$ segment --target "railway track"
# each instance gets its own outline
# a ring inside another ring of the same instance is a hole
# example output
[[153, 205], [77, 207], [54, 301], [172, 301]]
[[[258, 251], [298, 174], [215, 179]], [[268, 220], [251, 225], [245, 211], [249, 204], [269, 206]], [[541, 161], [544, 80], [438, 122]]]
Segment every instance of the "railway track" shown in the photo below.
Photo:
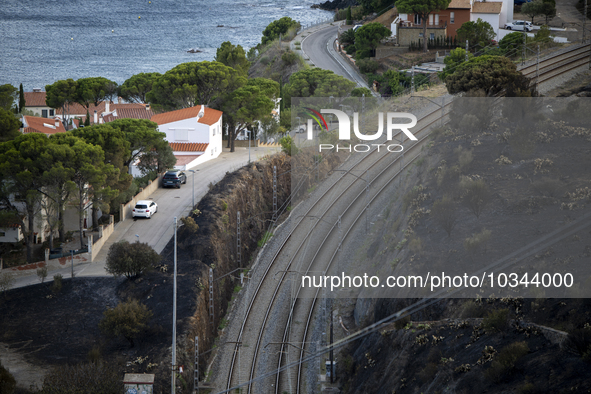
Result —
[[[565, 50], [546, 58], [540, 59], [539, 66], [539, 78], [538, 83], [544, 83], [564, 73], [585, 65], [590, 63], [591, 46], [588, 44], [580, 44], [566, 48]], [[522, 67], [518, 67], [518, 71], [520, 71], [526, 76], [533, 80], [536, 80], [537, 70], [536, 62]]]
[[[240, 377], [247, 377], [250, 382], [256, 376], [258, 361], [261, 351], [268, 343], [264, 344], [263, 336], [273, 308], [280, 303], [277, 300], [289, 272], [297, 266], [297, 260], [303, 256], [308, 248], [310, 242], [316, 242], [317, 238], [310, 240], [311, 235], [319, 226], [326, 225], [330, 216], [328, 207], [337, 205], [346, 194], [358, 192], [354, 202], [350, 204], [346, 211], [356, 202], [360, 216], [364, 210], [361, 196], [365, 194], [365, 182], [358, 177], [348, 181], [343, 182], [343, 178], [352, 172], [349, 170], [334, 178], [331, 184], [315, 203], [301, 216], [289, 235], [284, 240], [273, 257], [272, 263], [268, 265], [249, 302], [245, 317], [236, 340], [236, 346], [233, 353], [230, 369], [226, 383], [226, 392], [240, 384]], [[393, 170], [398, 174], [401, 169], [394, 169], [399, 160], [387, 160], [391, 155], [385, 154], [368, 154], [355, 165], [357, 171], [361, 169], [369, 174], [378, 173], [372, 177], [372, 186], [378, 178], [388, 183], [395, 179], [395, 175], [388, 177]], [[420, 131], [415, 133], [421, 140], [409, 147], [408, 156], [413, 152], [418, 152], [423, 141], [427, 138], [429, 127], [441, 120], [441, 107], [431, 106], [420, 119], [417, 125]], [[260, 294], [272, 294], [271, 300], [267, 304], [266, 311], [262, 320], [256, 317], [251, 318], [254, 303], [259, 301]], [[304, 233], [303, 239], [295, 249], [287, 251], [291, 256], [287, 263], [280, 263], [284, 260], [279, 257], [286, 252], [287, 244], [297, 230]], [[249, 371], [241, 371], [236, 362], [241, 359], [248, 359], [251, 367]], [[335, 225], [335, 220], [321, 244], [310, 248], [317, 251], [322, 249], [322, 245], [326, 244]], [[258, 333], [255, 346], [244, 346], [250, 332]], [[292, 312], [284, 323], [285, 331], [290, 327]], [[317, 218], [312, 225], [303, 221], [306, 217]], [[280, 349], [277, 363], [281, 364], [281, 356], [285, 350], [285, 345]], [[309, 272], [313, 264], [319, 258], [313, 258], [305, 272]], [[253, 385], [249, 383], [247, 392], [254, 392]], [[335, 199], [336, 188], [344, 188]], [[276, 393], [281, 388], [275, 383]], [[449, 102], [444, 107], [449, 110]], [[311, 321], [308, 317], [306, 326]], [[289, 310], [293, 310], [294, 303]]]
[[[314, 311], [318, 309], [320, 289], [297, 289], [296, 293], [291, 295], [288, 314], [281, 323], [283, 330], [279, 351], [275, 353], [277, 372], [266, 381], [253, 383], [256, 377], [271, 372], [257, 370], [262, 349], [271, 343], [264, 340], [267, 325], [272, 317], [273, 308], [285, 306], [285, 300], [278, 302], [278, 296], [286, 291], [285, 279], [298, 268], [298, 274], [327, 271], [338, 257], [338, 234], [341, 225], [347, 228], [340, 242], [344, 241], [370, 204], [397, 178], [399, 174], [419, 156], [420, 149], [428, 136], [428, 129], [441, 119], [441, 107], [432, 107], [419, 121], [418, 141], [408, 147], [405, 153], [408, 159], [405, 165], [396, 170], [400, 157], [385, 164], [388, 154], [377, 155], [375, 150], [366, 156], [339, 177], [334, 176], [329, 186], [304, 213], [278, 248], [260, 279], [252, 297], [248, 301], [248, 308], [238, 334], [224, 393], [245, 385], [239, 377], [246, 377], [247, 393], [261, 392], [259, 387], [255, 391], [255, 383], [267, 387], [270, 381], [275, 393], [288, 392], [302, 393], [304, 362]], [[559, 75], [589, 63], [590, 45], [577, 45], [540, 61], [538, 83], [546, 82]], [[377, 192], [373, 193], [370, 201], [363, 203], [363, 197], [367, 192], [364, 180], [358, 176], [344, 183], [342, 179], [353, 171], [373, 174], [371, 181], [372, 186], [383, 183]], [[273, 294], [267, 303], [263, 319], [251, 318], [253, 306], [260, 298], [260, 294]], [[298, 343], [296, 361], [297, 373], [290, 377], [287, 359], [294, 343]], [[537, 74], [536, 63], [518, 69], [526, 76], [535, 79]], [[290, 239], [296, 238], [296, 231], [304, 233], [303, 239], [297, 246], [286, 253]], [[344, 210], [335, 208], [341, 200], [346, 200], [347, 194], [357, 194]], [[237, 364], [242, 350], [242, 357], [248, 360], [249, 369], [241, 372]], [[244, 347], [248, 333], [257, 333], [255, 346]], [[309, 259], [305, 257], [312, 242], [318, 243], [311, 248], [314, 253]], [[309, 262], [305, 268], [297, 266], [297, 259]], [[332, 194], [338, 188], [345, 188], [335, 199]], [[307, 321], [303, 325], [293, 323], [302, 317]], [[317, 219], [311, 225], [305, 221], [305, 217]], [[445, 104], [445, 110], [449, 111], [451, 100]], [[282, 254], [291, 255], [290, 259], [282, 259]], [[304, 295], [299, 292], [308, 290], [312, 294]], [[322, 230], [320, 237], [316, 237], [316, 230]], [[343, 213], [334, 215], [333, 210]]]

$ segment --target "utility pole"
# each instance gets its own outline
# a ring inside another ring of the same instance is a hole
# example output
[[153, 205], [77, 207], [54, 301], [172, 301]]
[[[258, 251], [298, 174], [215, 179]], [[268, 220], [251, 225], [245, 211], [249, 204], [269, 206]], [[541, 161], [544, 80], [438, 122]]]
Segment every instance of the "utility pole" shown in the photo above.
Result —
[[277, 218], [277, 170], [276, 166], [273, 166], [273, 218], [272, 218], [274, 222]]
[[537, 48], [537, 52], [536, 69], [536, 90], [538, 89], [539, 83], [539, 65], [540, 49], [540, 45], [538, 44]]
[[583, 16], [584, 14], [583, 21], [583, 32], [582, 43], [585, 43], [586, 41], [586, 24], [588, 9], [588, 5], [587, 0], [585, 0], [584, 3], [584, 9]]
[[369, 176], [367, 168], [366, 170], [366, 216], [366, 234], [370, 233], [369, 232], [369, 184]]
[[334, 383], [334, 361], [333, 340], [333, 304], [331, 299], [330, 321], [330, 372], [331, 384]]
[[213, 281], [214, 283], [213, 274], [213, 269], [209, 267], [209, 305], [210, 323], [212, 331], [212, 334], [214, 331], [214, 300]]
[[523, 36], [523, 41], [522, 58], [522, 65], [526, 64], [525, 63], [526, 53], [526, 43], [527, 33], [524, 25]]
[[241, 228], [240, 219], [240, 211], [238, 211], [237, 214], [237, 259], [238, 267], [242, 267], [241, 260], [241, 239], [240, 226]]
[[415, 77], [414, 66], [412, 66], [411, 73], [411, 96], [414, 93], [415, 89]]
[[173, 285], [173, 320], [172, 343], [172, 364], [171, 393], [175, 394], [176, 390], [176, 310], [177, 302], [176, 298], [177, 288], [177, 217], [174, 217], [174, 262]]
[[194, 393], [197, 394], [199, 393], [199, 388], [198, 384], [199, 374], [199, 338], [197, 335], [195, 338], [195, 351], [194, 349], [195, 356], [194, 377]]

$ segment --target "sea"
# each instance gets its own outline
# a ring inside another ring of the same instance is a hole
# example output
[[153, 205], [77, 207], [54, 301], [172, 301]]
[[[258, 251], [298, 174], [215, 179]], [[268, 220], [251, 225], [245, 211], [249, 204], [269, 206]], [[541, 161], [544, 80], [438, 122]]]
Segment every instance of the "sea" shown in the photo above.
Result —
[[[198, 0], [0, 0], [0, 84], [24, 85], [25, 91], [41, 88], [58, 80], [103, 76], [120, 84], [133, 75], [142, 72], [164, 72], [181, 63], [195, 61], [214, 60], [216, 49], [225, 41], [243, 46], [246, 51], [260, 42], [264, 28], [271, 22], [287, 15], [305, 25], [316, 23], [332, 17], [331, 12], [310, 8], [317, 0], [281, 0], [277, 1], [255, 0], [243, 1], [221, 0], [210, 1]], [[191, 48], [202, 52], [188, 53]]]

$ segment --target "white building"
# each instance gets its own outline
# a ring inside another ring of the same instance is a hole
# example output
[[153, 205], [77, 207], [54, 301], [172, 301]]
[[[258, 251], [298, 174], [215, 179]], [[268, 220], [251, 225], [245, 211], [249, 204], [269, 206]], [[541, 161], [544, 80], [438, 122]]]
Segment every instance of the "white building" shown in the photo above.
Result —
[[171, 147], [177, 160], [176, 169], [185, 170], [211, 159], [218, 157], [222, 151], [222, 112], [202, 105], [159, 114], [152, 116], [151, 121], [157, 123], [159, 131], [166, 133], [166, 139]]

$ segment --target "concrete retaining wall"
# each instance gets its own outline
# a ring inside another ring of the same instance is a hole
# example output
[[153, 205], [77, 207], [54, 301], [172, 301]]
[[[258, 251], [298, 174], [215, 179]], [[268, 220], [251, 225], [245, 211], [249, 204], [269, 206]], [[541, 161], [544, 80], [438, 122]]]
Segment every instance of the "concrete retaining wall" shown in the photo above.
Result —
[[[249, 141], [247, 140], [235, 140], [234, 142], [234, 146], [237, 147], [249, 148]], [[258, 140], [251, 140], [251, 142], [250, 146], [253, 147], [258, 147]]]
[[133, 197], [131, 201], [126, 204], [125, 205], [121, 204], [120, 211], [120, 221], [122, 222], [128, 218], [131, 218], [132, 214], [132, 210], [135, 205], [137, 201], [146, 199], [156, 190], [160, 187], [161, 182], [162, 174], [160, 174], [157, 179], [151, 182], [135, 196]]
[[109, 225], [103, 225], [99, 226], [99, 238], [97, 242], [92, 245], [90, 254], [91, 262], [93, 262], [103, 246], [108, 239], [114, 231], [114, 219], [113, 215], [109, 215]]

